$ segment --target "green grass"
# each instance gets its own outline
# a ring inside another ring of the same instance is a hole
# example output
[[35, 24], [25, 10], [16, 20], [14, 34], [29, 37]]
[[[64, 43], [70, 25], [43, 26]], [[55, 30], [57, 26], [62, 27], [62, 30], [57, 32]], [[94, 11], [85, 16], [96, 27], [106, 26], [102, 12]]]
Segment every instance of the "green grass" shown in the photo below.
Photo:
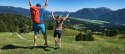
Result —
[[80, 41], [76, 42], [75, 39], [75, 35], [76, 35], [80, 32], [78, 31], [67, 29], [65, 29], [61, 32], [63, 33], [62, 38], [62, 48], [58, 49], [57, 50], [54, 46], [53, 31], [54, 30], [51, 30], [47, 31], [48, 41], [49, 47], [44, 49], [43, 44], [44, 41], [42, 37], [44, 37], [40, 34], [38, 35], [37, 44], [38, 42], [38, 47], [36, 48], [32, 48], [33, 44], [33, 32], [27, 33], [22, 33], [20, 34], [22, 37], [28, 39], [26, 40], [20, 39], [17, 35], [17, 33], [13, 33], [11, 36], [9, 32], [4, 32], [0, 33], [0, 54], [124, 54], [125, 46], [125, 39], [122, 39], [116, 40], [116, 38], [110, 37], [106, 37], [95, 35], [94, 34], [95, 41]]

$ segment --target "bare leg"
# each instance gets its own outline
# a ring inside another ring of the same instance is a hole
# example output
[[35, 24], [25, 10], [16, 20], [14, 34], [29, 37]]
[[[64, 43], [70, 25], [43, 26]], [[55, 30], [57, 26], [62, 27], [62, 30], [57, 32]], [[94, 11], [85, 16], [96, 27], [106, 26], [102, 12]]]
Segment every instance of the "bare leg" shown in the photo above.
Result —
[[44, 45], [47, 46], [48, 46], [47, 41], [47, 36], [45, 34], [44, 37], [43, 37], [45, 41]]
[[58, 42], [57, 43], [57, 39], [58, 38], [54, 37], [55, 42], [55, 46], [57, 46]]
[[36, 39], [37, 41], [37, 35], [34, 35], [34, 47], [38, 46], [37, 45]]
[[58, 38], [58, 44], [61, 49], [61, 38]]

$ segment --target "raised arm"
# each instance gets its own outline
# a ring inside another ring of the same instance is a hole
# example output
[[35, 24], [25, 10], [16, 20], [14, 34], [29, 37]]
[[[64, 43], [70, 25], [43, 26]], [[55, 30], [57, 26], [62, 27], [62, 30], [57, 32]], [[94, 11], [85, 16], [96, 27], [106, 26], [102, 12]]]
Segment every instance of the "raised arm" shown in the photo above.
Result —
[[29, 5], [32, 6], [32, 2], [33, 1], [29, 0]]
[[65, 15], [67, 16], [63, 18], [63, 22], [64, 21], [69, 17], [70, 12], [67, 13], [69, 14]]
[[56, 19], [53, 12], [52, 10], [51, 15], [52, 13], [52, 17], [55, 21]]
[[46, 0], [45, 5], [42, 7], [45, 9], [45, 11], [48, 5], [48, 0]]

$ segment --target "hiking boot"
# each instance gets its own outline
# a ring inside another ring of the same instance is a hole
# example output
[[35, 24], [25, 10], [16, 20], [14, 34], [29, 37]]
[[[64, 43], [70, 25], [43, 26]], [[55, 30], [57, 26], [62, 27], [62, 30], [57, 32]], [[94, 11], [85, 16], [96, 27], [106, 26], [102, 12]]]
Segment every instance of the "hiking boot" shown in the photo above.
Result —
[[44, 43], [44, 46], [47, 47], [49, 47], [47, 46], [49, 45]]

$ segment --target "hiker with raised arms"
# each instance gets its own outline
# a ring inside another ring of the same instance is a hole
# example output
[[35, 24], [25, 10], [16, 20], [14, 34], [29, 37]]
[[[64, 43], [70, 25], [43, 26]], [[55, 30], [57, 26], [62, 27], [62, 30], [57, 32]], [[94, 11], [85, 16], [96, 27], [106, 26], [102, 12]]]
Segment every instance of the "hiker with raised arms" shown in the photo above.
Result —
[[43, 37], [45, 41], [44, 46], [48, 46], [47, 41], [46, 31], [44, 21], [44, 17], [43, 16], [44, 12], [46, 9], [48, 5], [48, 0], [46, 0], [45, 5], [42, 7], [40, 3], [37, 3], [36, 6], [33, 6], [31, 2], [33, 1], [29, 0], [30, 10], [33, 23], [34, 33], [34, 47], [38, 46], [37, 45], [37, 41], [36, 43], [37, 37], [37, 35], [40, 29], [43, 35]]
[[[56, 23], [56, 27], [54, 33], [55, 46], [60, 48], [61, 46], [61, 38], [62, 32], [61, 34], [62, 28], [62, 26], [64, 22], [68, 17], [69, 15], [69, 11], [67, 15], [67, 16], [63, 18], [59, 15], [58, 16], [54, 16], [53, 10], [52, 12], [52, 18], [54, 19]], [[55, 37], [58, 35], [58, 38]]]

